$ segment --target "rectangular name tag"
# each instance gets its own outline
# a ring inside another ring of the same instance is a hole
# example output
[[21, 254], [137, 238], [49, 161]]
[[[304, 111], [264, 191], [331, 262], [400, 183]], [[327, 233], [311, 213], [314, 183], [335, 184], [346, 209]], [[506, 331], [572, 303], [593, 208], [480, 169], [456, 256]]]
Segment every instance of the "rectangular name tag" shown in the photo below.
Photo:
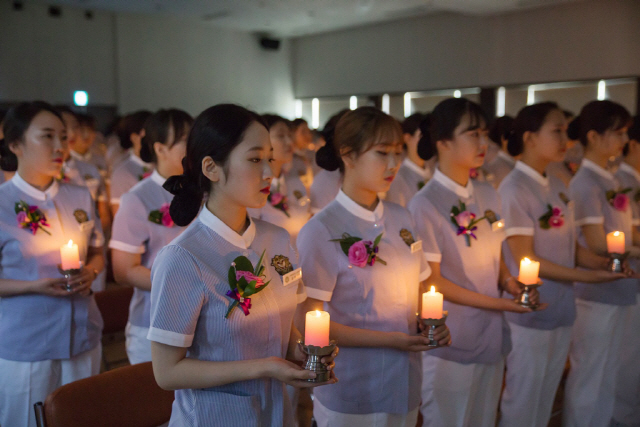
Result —
[[422, 241], [420, 240], [415, 242], [411, 245], [411, 251], [412, 255], [414, 253], [422, 250]]
[[302, 278], [302, 272], [301, 268], [297, 268], [297, 269], [289, 273], [285, 274], [282, 278], [283, 284], [285, 287], [292, 284], [296, 282]]
[[504, 221], [505, 220], [500, 219], [502, 220], [497, 221], [492, 224], [492, 231], [497, 231], [503, 229], [505, 224]]

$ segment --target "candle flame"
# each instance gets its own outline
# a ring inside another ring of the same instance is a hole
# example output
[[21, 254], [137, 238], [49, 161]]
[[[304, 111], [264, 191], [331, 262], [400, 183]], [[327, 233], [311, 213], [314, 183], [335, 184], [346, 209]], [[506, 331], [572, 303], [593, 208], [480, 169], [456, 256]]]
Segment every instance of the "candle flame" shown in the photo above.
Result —
[[73, 247], [73, 241], [71, 240], [70, 239], [67, 245], [69, 248]]
[[619, 236], [620, 234], [620, 232], [618, 231], [616, 231], [612, 234], [615, 236]]
[[319, 310], [315, 310], [315, 313], [316, 317], [321, 317], [321, 312]]
[[431, 294], [435, 294], [436, 290], [435, 292], [435, 286], [431, 286], [430, 291]]
[[521, 261], [525, 264], [531, 264], [531, 260], [527, 257], [526, 257]]

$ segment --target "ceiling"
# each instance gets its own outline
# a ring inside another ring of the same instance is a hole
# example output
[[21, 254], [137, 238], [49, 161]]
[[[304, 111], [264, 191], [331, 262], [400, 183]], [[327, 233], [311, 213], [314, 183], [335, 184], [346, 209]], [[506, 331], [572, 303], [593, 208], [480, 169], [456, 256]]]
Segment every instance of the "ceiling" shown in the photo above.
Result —
[[[93, 10], [100, 10], [196, 17], [216, 26], [243, 31], [259, 32], [278, 37], [292, 37], [336, 30], [368, 24], [424, 15], [441, 12], [452, 12], [468, 14], [488, 15], [582, 0], [35, 0], [42, 3], [73, 6]], [[21, 0], [25, 2], [33, 0]]]

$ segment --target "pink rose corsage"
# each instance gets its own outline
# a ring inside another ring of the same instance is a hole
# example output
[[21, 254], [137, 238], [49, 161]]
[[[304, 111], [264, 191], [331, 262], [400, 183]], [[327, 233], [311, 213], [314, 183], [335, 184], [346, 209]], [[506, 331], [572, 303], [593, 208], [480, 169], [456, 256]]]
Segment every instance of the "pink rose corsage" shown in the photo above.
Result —
[[264, 250], [255, 268], [254, 268], [250, 260], [244, 256], [240, 256], [235, 259], [231, 265], [228, 274], [230, 290], [226, 292], [226, 295], [233, 300], [227, 311], [225, 318], [228, 318], [233, 310], [239, 306], [243, 311], [245, 316], [250, 314], [249, 310], [252, 306], [250, 296], [256, 294], [266, 288], [270, 281], [264, 283], [264, 267], [262, 263], [265, 254]]
[[143, 172], [142, 174], [138, 176], [139, 181], [140, 181], [150, 176], [152, 176], [151, 175], [153, 171], [146, 167], [143, 167]]
[[22, 200], [15, 203], [15, 212], [17, 215], [16, 219], [21, 228], [30, 230], [33, 235], [35, 235], [39, 229], [50, 235], [52, 234], [43, 227], [51, 227], [47, 222], [45, 214], [36, 206], [31, 206]]
[[618, 191], [613, 190], [607, 191], [606, 194], [607, 199], [611, 206], [615, 209], [622, 212], [626, 211], [628, 207], [630, 202], [629, 197], [626, 193], [630, 192], [632, 188], [626, 188]]
[[280, 192], [277, 191], [269, 194], [268, 199], [269, 203], [274, 207], [284, 212], [287, 217], [290, 217], [289, 211], [288, 198]]
[[474, 233], [477, 229], [476, 224], [485, 219], [487, 217], [476, 218], [475, 214], [467, 210], [465, 203], [459, 201], [458, 206], [453, 206], [450, 213], [451, 221], [457, 228], [457, 236], [464, 235], [467, 246], [471, 247], [471, 238], [478, 240]]
[[547, 212], [539, 218], [540, 227], [543, 229], [559, 228], [564, 225], [564, 215], [562, 209], [558, 207], [554, 207], [548, 203], [547, 208]]
[[335, 242], [339, 242], [342, 250], [348, 257], [350, 264], [354, 266], [363, 268], [367, 265], [372, 266], [377, 262], [386, 265], [385, 261], [378, 257], [378, 246], [382, 236], [382, 234], [378, 235], [373, 241], [365, 241], [358, 237], [352, 236], [347, 233], [343, 233], [342, 238], [329, 240]]
[[151, 211], [148, 217], [148, 220], [154, 223], [168, 227], [173, 227], [174, 223], [170, 215], [169, 208], [170, 210], [170, 203], [165, 203], [157, 210]]

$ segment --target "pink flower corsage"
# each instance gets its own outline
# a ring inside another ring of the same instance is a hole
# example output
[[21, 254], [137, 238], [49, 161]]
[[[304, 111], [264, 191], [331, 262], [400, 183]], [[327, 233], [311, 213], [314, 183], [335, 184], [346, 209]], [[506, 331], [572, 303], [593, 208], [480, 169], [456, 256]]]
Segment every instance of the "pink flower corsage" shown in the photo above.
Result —
[[474, 168], [472, 168], [471, 170], [470, 168], [469, 177], [472, 179], [476, 179], [479, 177], [479, 173], [478, 169]]
[[60, 173], [60, 174], [57, 179], [58, 182], [64, 183], [68, 183], [71, 181], [69, 176], [66, 175], [64, 168], [63, 168]]
[[629, 196], [625, 193], [629, 193], [631, 190], [631, 188], [626, 188], [621, 190], [615, 191], [613, 190], [607, 191], [606, 196], [608, 201], [613, 208], [619, 211], [624, 212], [626, 211], [629, 205]]
[[227, 311], [225, 318], [228, 318], [232, 311], [239, 306], [243, 311], [245, 316], [250, 314], [249, 310], [252, 306], [250, 297], [266, 288], [270, 281], [265, 283], [263, 278], [264, 267], [262, 263], [265, 254], [264, 250], [255, 268], [254, 268], [250, 260], [244, 256], [240, 256], [235, 259], [231, 265], [228, 274], [230, 290], [226, 292], [226, 295], [233, 300]]
[[151, 175], [153, 171], [146, 167], [143, 167], [143, 172], [142, 174], [138, 176], [139, 181], [140, 181], [150, 176], [152, 176]]
[[382, 235], [383, 234], [378, 235], [373, 241], [365, 241], [358, 237], [352, 236], [347, 233], [343, 233], [342, 238], [329, 240], [335, 242], [339, 242], [342, 250], [348, 258], [351, 265], [362, 268], [366, 266], [366, 265], [373, 266], [377, 261], [384, 265], [387, 265], [385, 261], [378, 257], [379, 245]]
[[554, 207], [548, 203], [547, 208], [547, 212], [539, 218], [540, 227], [543, 229], [559, 228], [564, 225], [564, 215], [562, 209], [558, 207]]
[[45, 214], [36, 206], [31, 206], [22, 200], [15, 203], [15, 213], [17, 214], [16, 219], [21, 228], [30, 230], [33, 235], [35, 235], [39, 229], [50, 235], [52, 234], [43, 227], [51, 227], [47, 222]]
[[157, 210], [151, 211], [148, 217], [148, 220], [154, 223], [168, 227], [173, 227], [174, 223], [170, 215], [170, 203], [165, 203]]
[[471, 247], [471, 238], [478, 240], [474, 233], [477, 229], [476, 224], [485, 219], [487, 217], [476, 218], [475, 214], [467, 210], [465, 203], [459, 201], [458, 206], [453, 206], [450, 213], [451, 221], [457, 228], [457, 236], [464, 235], [467, 246]]
[[290, 217], [289, 211], [288, 198], [280, 192], [277, 191], [269, 194], [268, 199], [269, 203], [274, 207], [284, 212], [287, 217]]

